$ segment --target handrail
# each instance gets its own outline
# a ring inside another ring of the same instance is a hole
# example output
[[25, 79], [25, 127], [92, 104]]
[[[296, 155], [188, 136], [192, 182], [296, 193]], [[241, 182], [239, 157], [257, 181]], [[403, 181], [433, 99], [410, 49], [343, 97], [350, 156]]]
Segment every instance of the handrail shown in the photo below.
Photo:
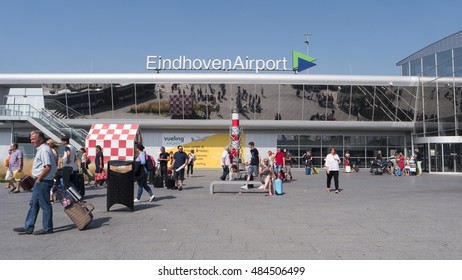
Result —
[[85, 118], [87, 117], [83, 115], [71, 107], [67, 106], [61, 102], [57, 100], [51, 99], [44, 99], [45, 105], [45, 107], [49, 110], [56, 110], [62, 112], [66, 111], [66, 118], [72, 118], [76, 119], [81, 118]]
[[8, 104], [6, 105], [0, 105], [0, 116], [28, 116], [33, 118], [39, 123], [47, 128], [59, 138], [65, 135], [67, 135], [80, 145], [84, 146], [86, 135], [85, 131], [81, 130], [77, 130], [64, 123], [60, 119], [55, 117], [51, 112], [45, 109], [39, 110], [29, 104]]

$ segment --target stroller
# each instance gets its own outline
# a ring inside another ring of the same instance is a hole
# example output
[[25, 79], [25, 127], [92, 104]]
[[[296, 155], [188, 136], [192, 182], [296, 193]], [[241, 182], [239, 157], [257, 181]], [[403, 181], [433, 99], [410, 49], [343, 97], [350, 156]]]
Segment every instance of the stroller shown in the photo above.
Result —
[[370, 173], [371, 173], [375, 175], [383, 175], [384, 170], [386, 167], [385, 165], [384, 167], [382, 160], [378, 160], [376, 159], [372, 161], [371, 162]]

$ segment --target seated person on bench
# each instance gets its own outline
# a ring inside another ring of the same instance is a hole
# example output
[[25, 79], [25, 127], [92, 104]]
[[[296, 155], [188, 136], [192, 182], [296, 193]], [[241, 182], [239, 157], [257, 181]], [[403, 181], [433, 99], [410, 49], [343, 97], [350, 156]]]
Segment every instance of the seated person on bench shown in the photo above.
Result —
[[274, 173], [272, 168], [270, 164], [269, 165], [269, 160], [268, 158], [264, 158], [262, 163], [261, 163], [259, 167], [260, 179], [263, 185], [259, 187], [259, 189], [263, 189], [264, 192], [268, 187], [269, 196], [272, 196], [272, 188], [273, 188], [272, 184], [272, 180], [274, 176]]

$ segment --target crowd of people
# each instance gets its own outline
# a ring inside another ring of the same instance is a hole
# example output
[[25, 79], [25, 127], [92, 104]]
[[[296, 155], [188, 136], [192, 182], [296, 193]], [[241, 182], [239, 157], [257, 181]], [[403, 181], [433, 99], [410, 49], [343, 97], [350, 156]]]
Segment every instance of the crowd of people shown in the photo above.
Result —
[[[29, 136], [31, 143], [36, 150], [30, 174], [24, 174], [24, 156], [17, 143], [12, 143], [4, 163], [7, 168], [5, 179], [8, 183], [4, 188], [11, 189], [10, 193], [20, 193], [21, 179], [30, 175], [34, 183], [31, 189], [32, 193], [29, 204], [29, 208], [23, 226], [12, 229], [17, 233], [23, 235], [31, 234], [38, 235], [53, 233], [53, 210], [52, 206], [53, 198], [52, 187], [61, 184], [64, 189], [69, 189], [72, 185], [71, 176], [79, 173], [87, 177], [89, 186], [94, 188], [98, 185], [103, 185], [105, 181], [98, 179], [97, 175], [104, 174], [105, 161], [101, 146], [97, 145], [94, 161], [95, 173], [91, 173], [89, 169], [90, 160], [84, 147], [78, 151], [70, 142], [69, 137], [65, 136], [61, 138], [61, 145], [63, 149], [62, 157], [58, 153], [59, 144], [52, 139], [46, 139], [43, 131], [35, 130], [30, 132]], [[159, 166], [159, 175], [162, 179], [162, 187], [169, 188], [169, 181], [173, 182], [171, 189], [182, 190], [186, 169], [188, 177], [194, 174], [193, 170], [195, 158], [193, 149], [187, 155], [179, 145], [177, 152], [166, 153], [163, 146], [157, 159]], [[148, 183], [149, 175], [155, 171], [155, 159], [147, 154], [143, 145], [139, 142], [136, 146], [137, 156], [135, 161], [139, 167], [135, 176], [138, 188], [134, 201], [139, 203], [144, 189], [149, 195], [149, 202], [153, 201], [156, 197]], [[34, 230], [39, 210], [42, 210], [42, 229]], [[95, 184], [90, 184], [93, 179]]]
[[[33, 234], [37, 235], [53, 233], [53, 211], [50, 198], [51, 188], [56, 182], [57, 173], [62, 179], [62, 183], [66, 189], [72, 185], [71, 176], [77, 172], [87, 176], [89, 185], [94, 187], [98, 183], [96, 175], [104, 172], [104, 157], [101, 146], [96, 146], [96, 152], [94, 160], [95, 174], [91, 174], [89, 170], [90, 160], [84, 147], [78, 151], [70, 143], [69, 136], [61, 137], [61, 144], [64, 150], [62, 157], [58, 155], [58, 144], [51, 139], [46, 140], [43, 132], [36, 130], [30, 132], [30, 141], [36, 149], [36, 153], [32, 166], [31, 174], [34, 184], [28, 210], [23, 227], [13, 229], [20, 234]], [[294, 162], [294, 158], [290, 152], [277, 147], [275, 153], [269, 149], [266, 156], [261, 155], [253, 142], [248, 142], [250, 156], [249, 161], [244, 163], [247, 168], [244, 172], [240, 172], [238, 160], [233, 158], [231, 151], [227, 145], [223, 150], [220, 163], [222, 167], [221, 180], [241, 180], [246, 182], [241, 188], [247, 190], [253, 186], [252, 181], [257, 178], [261, 183], [260, 189], [272, 196], [274, 192], [274, 183], [276, 179], [288, 182], [294, 180], [291, 168]], [[149, 194], [149, 202], [154, 201], [156, 197], [148, 182], [149, 175], [156, 172], [156, 158], [159, 178], [161, 182], [159, 187], [174, 189], [183, 191], [185, 176], [193, 176], [195, 158], [194, 149], [187, 153], [183, 151], [183, 146], [179, 145], [176, 152], [167, 153], [165, 147], [161, 147], [157, 158], [147, 154], [144, 146], [139, 142], [136, 146], [137, 155], [135, 162], [138, 167], [135, 177], [138, 185], [138, 190], [134, 199], [135, 203], [141, 202], [141, 197], [144, 190]], [[15, 174], [23, 173], [24, 165], [24, 156], [17, 143], [12, 143], [5, 164], [8, 168], [5, 179], [8, 183], [5, 188], [11, 189], [11, 193], [20, 192], [20, 177]], [[335, 194], [340, 193], [339, 175], [341, 159], [332, 146], [324, 159], [324, 166], [326, 174], [326, 191], [331, 193], [331, 185], [334, 180]], [[390, 173], [396, 175], [408, 175], [412, 169], [411, 162], [416, 162], [416, 176], [421, 176], [421, 163], [422, 159], [418, 149], [415, 149], [413, 156], [407, 159], [399, 152], [391, 159], [392, 167]], [[305, 166], [312, 170], [316, 170], [313, 166], [313, 156], [309, 150], [301, 156]], [[42, 229], [34, 232], [35, 224], [40, 208], [42, 212]], [[344, 167], [349, 166], [350, 155], [347, 150], [344, 159]], [[374, 158], [379, 161], [385, 161], [380, 150]], [[95, 185], [90, 185], [91, 179], [95, 180]]]
[[222, 173], [220, 177], [221, 180], [243, 180], [247, 183], [240, 187], [245, 190], [252, 188], [253, 184], [251, 182], [257, 177], [263, 185], [258, 188], [264, 191], [268, 191], [269, 196], [273, 196], [273, 181], [278, 178], [284, 181], [293, 181], [293, 177], [291, 168], [294, 160], [290, 152], [286, 150], [283, 151], [278, 147], [275, 154], [270, 150], [267, 157], [262, 158], [254, 142], [249, 142], [248, 144], [250, 156], [250, 161], [245, 163], [246, 171], [241, 173], [239, 171], [238, 162], [234, 161], [230, 150], [228, 146], [225, 147], [221, 157]]
[[389, 173], [390, 175], [399, 176], [408, 176], [412, 175], [421, 176], [422, 172], [422, 157], [418, 148], [416, 148], [411, 156], [407, 157], [406, 158], [402, 152], [395, 152], [392, 156], [388, 158], [384, 158], [380, 149], [375, 156], [375, 160], [378, 165], [382, 168], [383, 172]]

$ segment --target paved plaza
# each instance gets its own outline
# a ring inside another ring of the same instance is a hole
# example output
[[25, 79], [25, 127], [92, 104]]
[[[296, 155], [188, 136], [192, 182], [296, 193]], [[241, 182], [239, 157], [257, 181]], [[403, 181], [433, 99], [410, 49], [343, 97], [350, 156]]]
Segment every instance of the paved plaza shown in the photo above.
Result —
[[[121, 205], [112, 206], [110, 213], [106, 211], [106, 189], [86, 190], [87, 200], [95, 206], [93, 222], [86, 231], [78, 231], [58, 203], [53, 204], [55, 234], [37, 236], [16, 234], [12, 229], [23, 225], [31, 193], [10, 194], [1, 185], [0, 196], [0, 237], [0, 258], [24, 260], [97, 259], [109, 260], [154, 259], [168, 260], [223, 259], [288, 259], [329, 260], [349, 259], [360, 260], [403, 259], [407, 260], [436, 259], [462, 259], [462, 187], [460, 175], [441, 175], [425, 174], [419, 177], [373, 176], [366, 169], [356, 173], [340, 175], [342, 193], [326, 192], [324, 173], [306, 176], [302, 170], [295, 171], [295, 181], [284, 184], [284, 195], [269, 197], [257, 190], [239, 193], [239, 186], [217, 186], [216, 191], [235, 191], [209, 195], [209, 183], [219, 177], [221, 171], [197, 170], [195, 177], [186, 179], [186, 186], [182, 192], [164, 189], [154, 189], [157, 199], [150, 204], [148, 195], [144, 192], [141, 203], [136, 204], [134, 213]], [[41, 211], [35, 229], [41, 229]]]

